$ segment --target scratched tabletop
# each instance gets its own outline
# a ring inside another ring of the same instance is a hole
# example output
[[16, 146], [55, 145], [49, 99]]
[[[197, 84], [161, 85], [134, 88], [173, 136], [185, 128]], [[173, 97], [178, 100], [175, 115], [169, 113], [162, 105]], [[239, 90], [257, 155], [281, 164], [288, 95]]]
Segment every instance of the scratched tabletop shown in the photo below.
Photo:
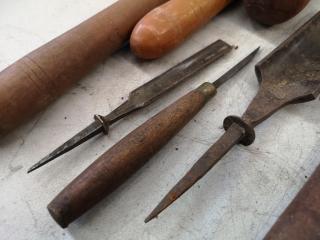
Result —
[[[159, 60], [148, 62], [139, 61], [126, 48], [120, 51], [98, 66], [93, 72], [57, 101], [26, 124], [0, 140], [0, 239], [110, 239], [114, 240], [223, 239], [261, 239], [307, 180], [320, 161], [320, 106], [318, 101], [287, 107], [256, 128], [257, 138], [254, 144], [248, 147], [237, 146], [200, 181], [178, 201], [152, 222], [145, 224], [144, 219], [162, 198], [193, 164], [217, 139], [224, 131], [222, 127], [223, 119], [229, 115], [241, 115], [257, 92], [258, 84], [254, 71], [254, 64], [266, 55], [316, 13], [320, 7], [320, 1], [313, 0], [307, 8], [291, 21], [269, 28], [263, 27], [249, 19], [240, 3], [232, 6], [173, 52]], [[167, 145], [127, 182], [85, 215], [64, 230], [57, 225], [48, 213], [46, 206], [64, 187], [99, 156], [128, 133], [175, 100], [203, 82], [215, 80], [257, 46], [263, 49], [253, 63], [221, 88], [215, 98]], [[83, 21], [114, 2], [110, 0], [59, 0], [53, 1], [31, 0], [1, 0], [0, 5], [0, 71], [26, 54]], [[198, 74], [145, 109], [127, 117], [111, 128], [109, 136], [99, 136], [32, 174], [25, 174], [29, 167], [91, 122], [94, 114], [106, 114], [126, 100], [129, 92], [219, 38], [239, 48]]]

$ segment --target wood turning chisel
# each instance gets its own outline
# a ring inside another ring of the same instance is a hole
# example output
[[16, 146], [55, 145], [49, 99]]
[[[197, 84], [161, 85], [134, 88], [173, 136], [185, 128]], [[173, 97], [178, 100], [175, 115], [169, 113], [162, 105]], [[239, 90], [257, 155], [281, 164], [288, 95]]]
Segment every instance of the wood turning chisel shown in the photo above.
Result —
[[260, 83], [260, 87], [258, 93], [251, 103], [242, 117], [230, 116], [224, 120], [224, 128], [226, 132], [193, 166], [179, 182], [175, 185], [146, 219], [146, 223], [156, 217], [190, 188], [198, 181], [226, 154], [237, 144], [242, 144], [246, 146], [251, 145], [255, 139], [255, 133], [254, 128], [259, 124], [268, 118], [274, 113], [287, 105], [301, 103], [315, 100], [320, 94], [320, 22], [320, 12], [263, 60], [256, 65], [256, 72]]
[[127, 101], [125, 102], [106, 116], [95, 115], [95, 121], [88, 126], [58, 148], [31, 167], [28, 171], [29, 173], [48, 163], [58, 157], [66, 153], [85, 142], [97, 135], [101, 133], [108, 134], [109, 126], [113, 124], [131, 113], [147, 106], [156, 100], [165, 93], [172, 89], [210, 64], [214, 62], [232, 50], [232, 46], [221, 40], [218, 40], [170, 69], [162, 74], [136, 89], [131, 92]]
[[215, 96], [217, 88], [232, 77], [252, 60], [258, 50], [258, 48], [250, 54], [216, 81], [212, 83], [207, 82], [195, 89], [185, 95], [134, 130], [103, 154], [63, 190], [48, 206], [48, 210], [52, 216], [60, 226], [65, 227], [84, 213], [126, 181], [130, 176], [136, 172], [192, 119], [205, 105], [209, 100]]

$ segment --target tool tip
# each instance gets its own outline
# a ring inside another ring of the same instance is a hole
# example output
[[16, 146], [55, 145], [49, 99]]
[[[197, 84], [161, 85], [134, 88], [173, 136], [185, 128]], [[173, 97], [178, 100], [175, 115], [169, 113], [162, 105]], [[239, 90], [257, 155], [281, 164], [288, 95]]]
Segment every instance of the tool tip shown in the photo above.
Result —
[[30, 173], [34, 171], [40, 167], [40, 165], [38, 164], [36, 164], [34, 165], [28, 169], [27, 173], [29, 174]]
[[155, 218], [157, 218], [160, 213], [169, 206], [172, 202], [170, 199], [169, 201], [168, 194], [158, 205], [145, 220], [144, 222], [147, 223], [154, 219]]
[[179, 192], [179, 191], [177, 188], [177, 186], [175, 186], [161, 201], [151, 213], [145, 220], [145, 223], [147, 223], [155, 218], [157, 218], [159, 214], [165, 210], [167, 208], [174, 202], [182, 195], [184, 191], [183, 192]]
[[151, 214], [143, 221], [146, 223], [150, 222], [152, 220], [158, 216], [155, 216]]
[[45, 165], [51, 161], [55, 158], [55, 156], [49, 155], [47, 156], [46, 157], [42, 159], [38, 162], [29, 168], [27, 172], [28, 174]]
[[249, 57], [253, 58], [259, 51], [261, 47], [259, 46], [252, 52], [251, 53], [249, 56]]

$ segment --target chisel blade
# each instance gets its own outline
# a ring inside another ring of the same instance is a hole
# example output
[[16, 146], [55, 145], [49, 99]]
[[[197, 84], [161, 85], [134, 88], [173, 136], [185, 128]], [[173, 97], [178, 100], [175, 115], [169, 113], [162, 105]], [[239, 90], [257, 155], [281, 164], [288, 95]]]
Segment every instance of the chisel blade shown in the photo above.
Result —
[[103, 132], [107, 135], [109, 128], [109, 126], [133, 112], [147, 106], [156, 100], [162, 95], [175, 87], [210, 64], [214, 62], [232, 50], [233, 47], [221, 40], [217, 40], [200, 51], [148, 82], [131, 92], [127, 101], [125, 102], [106, 116], [96, 116], [96, 120], [86, 128], [80, 132], [30, 168], [27, 173], [29, 173], [52, 161], [58, 157], [68, 152], [83, 143], [95, 136]]
[[27, 173], [30, 173], [48, 163], [58, 157], [78, 146], [92, 137], [102, 132], [103, 131], [103, 127], [100, 122], [96, 121], [94, 121], [94, 122], [77, 134], [72, 138], [59, 147], [51, 153], [42, 159], [37, 163], [31, 167], [29, 169]]
[[[152, 212], [145, 220], [146, 223], [150, 221], [156, 217], [164, 210], [168, 207], [174, 202], [189, 189], [209, 171], [230, 149], [241, 140], [242, 136], [242, 131], [238, 129], [234, 128], [233, 131], [227, 131], [211, 149], [202, 157], [198, 160], [190, 170], [169, 192], [160, 202], [157, 206]], [[248, 64], [254, 57], [257, 53], [261, 47], [259, 47], [252, 52], [233, 67], [229, 70], [216, 81], [212, 84], [217, 87], [224, 83], [231, 78]]]

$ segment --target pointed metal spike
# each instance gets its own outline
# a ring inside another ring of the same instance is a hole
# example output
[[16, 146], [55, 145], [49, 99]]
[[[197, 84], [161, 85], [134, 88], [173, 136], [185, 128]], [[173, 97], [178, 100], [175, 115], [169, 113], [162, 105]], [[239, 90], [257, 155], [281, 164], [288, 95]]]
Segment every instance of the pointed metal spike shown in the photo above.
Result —
[[246, 57], [243, 59], [237, 64], [229, 70], [227, 72], [214, 82], [213, 83], [215, 87], [219, 87], [235, 75], [242, 69], [251, 61], [252, 61], [255, 56], [258, 52], [260, 48], [261, 47], [258, 47]]
[[[173, 88], [211, 63], [217, 60], [224, 55], [232, 50], [232, 47], [223, 41], [219, 40], [212, 44], [183, 61], [145, 84], [134, 90], [129, 95], [129, 99], [119, 106], [106, 116], [99, 116], [104, 124], [104, 128], [106, 128], [129, 114], [150, 104], [160, 97], [163, 94]], [[79, 133], [52, 153], [30, 168], [28, 172], [29, 173], [67, 152], [78, 146], [92, 137], [103, 131], [106, 133], [108, 129], [103, 129], [100, 123], [94, 122], [94, 123]]]
[[168, 207], [174, 202], [189, 189], [209, 171], [228, 151], [242, 139], [244, 134], [242, 128], [235, 124], [230, 127], [220, 139], [199, 159], [193, 166], [189, 171], [170, 191], [161, 201], [158, 205], [152, 212], [145, 220], [146, 223], [150, 221], [156, 217], [164, 210]]
[[34, 165], [28, 170], [28, 174], [29, 173], [37, 169], [53, 160], [67, 152], [78, 146], [83, 143], [102, 132], [103, 132], [103, 128], [102, 124], [98, 121], [94, 121], [94, 122], [90, 124], [90, 125], [80, 132], [73, 137], [44, 158]]

